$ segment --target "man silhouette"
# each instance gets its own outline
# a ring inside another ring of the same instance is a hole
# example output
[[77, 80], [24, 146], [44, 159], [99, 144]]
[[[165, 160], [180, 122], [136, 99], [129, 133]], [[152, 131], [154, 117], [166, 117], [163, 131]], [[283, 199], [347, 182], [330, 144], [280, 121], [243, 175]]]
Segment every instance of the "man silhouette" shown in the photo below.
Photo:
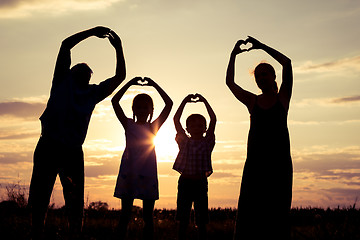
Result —
[[[34, 162], [29, 195], [29, 204], [32, 214], [32, 233], [33, 239], [41, 238], [44, 227], [46, 213], [57, 174], [59, 174], [62, 186], [69, 223], [69, 230], [72, 235], [77, 236], [81, 233], [84, 201], [84, 158], [82, 146], [86, 136], [91, 115], [95, 105], [111, 94], [125, 78], [126, 70], [121, 41], [117, 34], [109, 28], [99, 26], [75, 34], [63, 40], [56, 62], [50, 95], [46, 108], [40, 118], [42, 128], [40, 137], [34, 153]], [[80, 42], [92, 36], [100, 38], [108, 38], [116, 52], [117, 63], [115, 75], [97, 85], [89, 83], [93, 70], [85, 63], [80, 63], [70, 68], [71, 62], [71, 49]]]

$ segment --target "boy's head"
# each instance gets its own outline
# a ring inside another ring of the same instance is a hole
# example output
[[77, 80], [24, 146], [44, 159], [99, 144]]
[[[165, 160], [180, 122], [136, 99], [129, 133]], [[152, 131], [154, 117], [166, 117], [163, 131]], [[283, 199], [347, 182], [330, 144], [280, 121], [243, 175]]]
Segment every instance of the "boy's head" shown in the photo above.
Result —
[[186, 120], [186, 128], [187, 132], [192, 136], [190, 137], [202, 137], [206, 130], [207, 125], [205, 117], [199, 114], [191, 114]]

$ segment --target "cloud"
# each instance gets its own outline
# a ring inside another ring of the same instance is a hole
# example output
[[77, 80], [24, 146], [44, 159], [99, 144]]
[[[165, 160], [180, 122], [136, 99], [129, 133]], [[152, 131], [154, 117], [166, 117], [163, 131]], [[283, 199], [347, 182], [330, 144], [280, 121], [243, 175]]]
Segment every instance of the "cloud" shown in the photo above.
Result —
[[0, 140], [14, 140], [25, 139], [39, 137], [39, 135], [38, 131], [34, 132], [24, 133], [17, 134], [19, 133], [2, 133], [0, 130]]
[[294, 154], [294, 175], [296, 175], [299, 180], [313, 179], [312, 184], [319, 184], [322, 182], [326, 182], [331, 185], [337, 184], [343, 186], [360, 186], [360, 147], [349, 147], [349, 148], [330, 150], [321, 150], [307, 153], [305, 152], [301, 152]]
[[336, 103], [344, 103], [355, 102], [359, 102], [360, 100], [360, 95], [355, 95], [357, 96], [351, 96], [347, 97], [337, 98], [333, 99], [333, 102]]
[[301, 66], [295, 68], [295, 72], [302, 73], [306, 73], [317, 72], [322, 73], [335, 72], [339, 71], [346, 70], [360, 71], [360, 56], [354, 56], [356, 57], [347, 58], [321, 63], [314, 63], [311, 61], [306, 62], [306, 63]]
[[38, 119], [42, 112], [45, 108], [45, 104], [39, 102], [31, 103], [20, 101], [12, 101], [10, 102], [0, 102], [0, 117], [7, 116], [9, 116], [23, 119], [28, 120], [34, 120]]
[[82, 11], [103, 9], [109, 7], [115, 3], [125, 1], [123, 0], [84, 0], [80, 1], [76, 0], [64, 0], [60, 1], [56, 0], [2, 0], [0, 3], [0, 18], [19, 18], [30, 17], [36, 14], [41, 13], [46, 13], [52, 15], [57, 15], [64, 14], [70, 12]]
[[297, 107], [301, 107], [301, 108], [317, 106], [326, 107], [343, 106], [349, 106], [353, 107], [355, 105], [359, 105], [360, 103], [360, 95], [354, 95], [352, 96], [346, 96], [334, 98], [307, 98], [299, 100], [295, 100], [293, 104]]
[[0, 165], [7, 164], [14, 164], [26, 162], [32, 162], [33, 152], [4, 152], [0, 153]]

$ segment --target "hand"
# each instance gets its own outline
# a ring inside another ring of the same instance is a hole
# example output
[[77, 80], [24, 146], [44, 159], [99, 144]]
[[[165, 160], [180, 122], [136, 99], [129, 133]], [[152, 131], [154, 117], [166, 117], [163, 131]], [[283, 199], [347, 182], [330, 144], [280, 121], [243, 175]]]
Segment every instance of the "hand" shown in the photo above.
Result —
[[106, 28], [108, 27], [96, 26], [98, 27], [94, 27], [92, 30], [94, 31], [94, 35], [100, 38], [103, 38], [108, 37], [111, 30], [112, 29]]
[[134, 85], [141, 85], [139, 86], [143, 85], [141, 83], [142, 79], [143, 81], [142, 77], [136, 76], [138, 77], [135, 77], [129, 81], [129, 84]]
[[108, 37], [111, 44], [115, 47], [120, 45], [121, 47], [121, 40], [119, 36], [112, 30], [110, 30], [109, 34], [108, 32]]
[[241, 49], [241, 45], [246, 45], [247, 43], [247, 39], [246, 41], [242, 40], [238, 40], [234, 47], [233, 52], [232, 50], [232, 54], [235, 54], [236, 55], [246, 51], [248, 51], [248, 49]]
[[154, 86], [156, 84], [152, 79], [148, 77], [144, 77], [143, 79], [144, 81], [144, 85], [150, 86]]
[[204, 98], [199, 94], [195, 93], [197, 94], [190, 94], [187, 96], [186, 96], [184, 100], [185, 102], [194, 103], [201, 101], [203, 101]]
[[252, 45], [253, 46], [249, 48], [248, 51], [255, 49], [262, 49], [264, 45], [264, 44], [259, 41], [256, 39], [250, 36], [248, 36], [248, 38], [244, 41], [247, 43], [251, 43]]
[[196, 102], [204, 102], [207, 100], [200, 94], [196, 93], [194, 96], [195, 103]]
[[190, 94], [186, 96], [183, 101], [188, 103], [189, 102], [190, 103], [194, 101], [192, 99], [196, 98], [195, 97], [195, 95], [194, 94]]

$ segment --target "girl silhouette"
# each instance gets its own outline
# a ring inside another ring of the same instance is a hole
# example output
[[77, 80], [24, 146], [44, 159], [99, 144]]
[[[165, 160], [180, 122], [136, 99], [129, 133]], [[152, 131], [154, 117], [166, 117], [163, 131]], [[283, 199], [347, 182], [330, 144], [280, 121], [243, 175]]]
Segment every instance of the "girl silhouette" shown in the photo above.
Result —
[[[227, 71], [226, 83], [236, 98], [246, 106], [250, 114], [251, 121], [248, 139], [247, 157], [244, 167], [239, 200], [234, 239], [290, 239], [290, 230], [288, 216], [291, 205], [292, 193], [292, 162], [290, 152], [290, 143], [287, 125], [287, 115], [292, 91], [293, 79], [291, 60], [279, 52], [251, 37], [246, 40], [239, 40], [232, 51]], [[254, 49], [262, 49], [282, 65], [282, 82], [279, 91], [275, 80], [276, 76], [274, 68], [270, 64], [261, 63], [256, 67], [254, 73], [256, 82], [262, 93], [260, 95], [256, 95], [243, 89], [234, 82], [234, 68], [236, 56], [245, 51], [250, 51]], [[247, 50], [241, 49], [241, 45], [251, 43], [252, 47]]]
[[[122, 157], [120, 168], [115, 189], [114, 196], [121, 199], [122, 211], [119, 226], [120, 239], [125, 239], [134, 199], [139, 199], [143, 200], [143, 218], [145, 223], [143, 236], [147, 239], [152, 239], [154, 230], [153, 227], [153, 212], [155, 201], [159, 198], [158, 185], [156, 156], [153, 141], [159, 129], [167, 118], [171, 110], [173, 103], [169, 97], [154, 81], [149, 78], [144, 78], [144, 82], [141, 77], [135, 77], [126, 84], [116, 93], [112, 99], [112, 104], [117, 117], [125, 130], [126, 140], [126, 147]], [[120, 100], [129, 87], [133, 85], [142, 85], [153, 86], [159, 93], [166, 105], [157, 119], [152, 122], [153, 110], [153, 102], [151, 97], [146, 94], [139, 94], [134, 98], [132, 107], [133, 113], [133, 119], [127, 118], [119, 103]]]

